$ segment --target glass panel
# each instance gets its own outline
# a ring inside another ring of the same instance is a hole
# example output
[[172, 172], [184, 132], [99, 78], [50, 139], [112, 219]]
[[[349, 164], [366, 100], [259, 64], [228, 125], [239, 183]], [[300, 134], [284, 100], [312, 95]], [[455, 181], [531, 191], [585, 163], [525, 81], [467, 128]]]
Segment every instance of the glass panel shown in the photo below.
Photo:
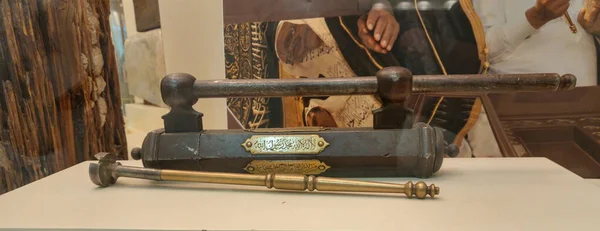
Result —
[[121, 102], [121, 81], [120, 68], [115, 57], [123, 49], [116, 51], [113, 38], [113, 29], [110, 18], [111, 6], [109, 1], [81, 1], [77, 4], [71, 4], [61, 1], [3, 1], [0, 7], [0, 61], [0, 142], [0, 194], [6, 193], [87, 160], [94, 159], [94, 155], [100, 152], [111, 152], [122, 158], [127, 158], [127, 144]]

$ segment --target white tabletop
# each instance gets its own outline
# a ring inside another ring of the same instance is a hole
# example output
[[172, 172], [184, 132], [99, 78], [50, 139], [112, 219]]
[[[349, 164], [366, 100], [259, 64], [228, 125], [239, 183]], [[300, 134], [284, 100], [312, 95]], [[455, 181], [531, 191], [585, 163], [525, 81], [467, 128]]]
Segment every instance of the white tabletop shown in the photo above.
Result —
[[[600, 230], [600, 187], [588, 182], [548, 160], [540, 158], [499, 159], [446, 159], [440, 172], [434, 177], [426, 180], [427, 184], [434, 183], [442, 189], [438, 198], [425, 200], [409, 199], [402, 196], [381, 196], [347, 195], [307, 192], [280, 192], [259, 187], [241, 187], [188, 183], [155, 182], [143, 180], [120, 178], [115, 186], [99, 189], [88, 178], [88, 163], [83, 163], [8, 193], [0, 197], [0, 229], [23, 229], [28, 230], [51, 229], [85, 229], [108, 230], [114, 229], [159, 230], [347, 230], [379, 231], [394, 230]], [[419, 179], [374, 179], [404, 183], [408, 180], [415, 182]], [[141, 165], [134, 161], [124, 161], [124, 165]]]

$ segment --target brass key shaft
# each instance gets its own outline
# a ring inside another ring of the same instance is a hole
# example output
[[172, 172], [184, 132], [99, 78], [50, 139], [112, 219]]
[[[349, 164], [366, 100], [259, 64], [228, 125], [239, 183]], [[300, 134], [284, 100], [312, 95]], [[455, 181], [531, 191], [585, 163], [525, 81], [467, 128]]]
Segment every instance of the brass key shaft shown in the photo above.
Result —
[[351, 180], [335, 178], [289, 174], [270, 174], [260, 175], [214, 172], [167, 170], [138, 167], [124, 166], [117, 162], [115, 155], [107, 153], [101, 153], [95, 156], [99, 159], [99, 162], [90, 164], [89, 170], [90, 178], [96, 185], [103, 187], [107, 187], [115, 183], [119, 177], [124, 177], [162, 181], [192, 182], [237, 185], [262, 186], [273, 189], [303, 191], [344, 192], [381, 193], [397, 193], [404, 194], [408, 197], [415, 197], [421, 199], [425, 199], [428, 195], [432, 198], [439, 194], [440, 189], [433, 184], [429, 185], [423, 182], [419, 182], [414, 184], [410, 181], [404, 184], [389, 183], [368, 181]]

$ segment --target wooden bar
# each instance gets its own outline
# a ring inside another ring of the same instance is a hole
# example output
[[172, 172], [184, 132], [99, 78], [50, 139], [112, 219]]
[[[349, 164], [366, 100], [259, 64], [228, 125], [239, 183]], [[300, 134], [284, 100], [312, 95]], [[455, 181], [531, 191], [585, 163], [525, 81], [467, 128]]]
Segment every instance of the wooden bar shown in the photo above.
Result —
[[320, 0], [316, 1], [308, 0], [223, 0], [224, 24], [233, 24], [247, 22], [261, 22], [322, 17], [331, 17], [353, 15], [358, 15], [366, 12], [372, 7], [372, 0]]

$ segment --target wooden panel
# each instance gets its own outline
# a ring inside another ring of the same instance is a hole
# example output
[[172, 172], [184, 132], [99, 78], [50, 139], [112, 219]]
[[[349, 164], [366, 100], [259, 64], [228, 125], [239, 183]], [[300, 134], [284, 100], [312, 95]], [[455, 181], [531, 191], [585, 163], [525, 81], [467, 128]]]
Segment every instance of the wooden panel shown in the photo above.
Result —
[[317, 1], [311, 0], [223, 0], [224, 24], [248, 22], [259, 22], [276, 21], [290, 19], [315, 18], [318, 17], [330, 17], [350, 15], [358, 15], [367, 11], [371, 8], [372, 0], [321, 0]]
[[513, 129], [515, 136], [519, 136], [529, 156], [536, 157], [545, 157], [572, 171], [582, 177], [587, 178], [600, 178], [600, 159], [598, 158], [600, 146], [593, 140], [593, 136], [588, 136], [581, 128], [574, 126], [554, 126], [556, 127], [525, 129]]
[[482, 98], [487, 111], [489, 120], [504, 156], [511, 157], [546, 157], [584, 178], [600, 178], [600, 102], [596, 99], [600, 98], [600, 87], [580, 87], [571, 91], [553, 92], [489, 94]]
[[507, 94], [489, 94], [490, 99], [492, 104], [498, 113], [498, 116], [505, 119], [510, 117], [519, 118], [532, 118], [540, 116], [545, 117], [552, 116], [563, 117], [566, 115], [600, 114], [600, 87], [579, 87], [571, 91], [547, 92], [527, 92]]
[[109, 23], [109, 1], [80, 0], [60, 1], [49, 0], [27, 1], [0, 0], [0, 143], [0, 193], [4, 193], [93, 157], [98, 152], [107, 151], [116, 153], [123, 159], [127, 158], [127, 150], [123, 117], [121, 109], [119, 81]]

